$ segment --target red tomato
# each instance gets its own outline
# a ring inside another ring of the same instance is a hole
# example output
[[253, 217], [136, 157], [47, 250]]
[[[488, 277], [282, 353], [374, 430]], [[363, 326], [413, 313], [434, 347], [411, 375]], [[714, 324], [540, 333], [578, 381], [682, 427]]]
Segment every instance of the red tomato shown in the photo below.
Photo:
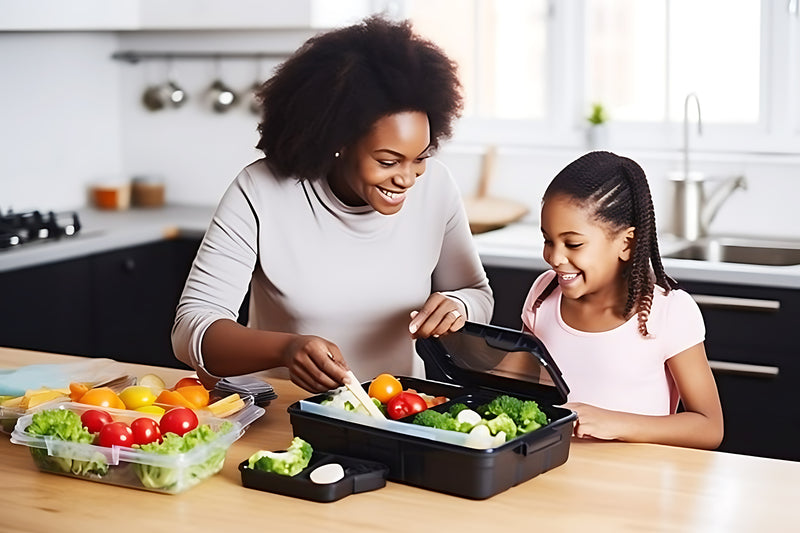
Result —
[[183, 377], [173, 386], [172, 391], [182, 387], [191, 386], [203, 386], [202, 382], [198, 378], [194, 377]]
[[391, 419], [396, 420], [423, 411], [428, 408], [424, 399], [418, 394], [406, 391], [399, 393], [390, 400], [387, 405], [387, 414]]
[[133, 433], [130, 427], [123, 422], [110, 422], [112, 423], [105, 424], [100, 431], [98, 441], [100, 446], [109, 447], [116, 445], [117, 446], [130, 447], [133, 443]]
[[91, 409], [85, 411], [81, 416], [82, 425], [91, 433], [98, 433], [104, 425], [113, 422], [111, 415], [104, 411], [100, 410]]
[[166, 412], [162, 417], [160, 423], [161, 434], [174, 433], [181, 436], [197, 427], [199, 422], [196, 414], [191, 409], [183, 407], [176, 407]]
[[142, 417], [134, 420], [130, 426], [133, 433], [133, 442], [140, 445], [162, 440], [161, 439], [161, 433], [158, 422], [150, 418]]

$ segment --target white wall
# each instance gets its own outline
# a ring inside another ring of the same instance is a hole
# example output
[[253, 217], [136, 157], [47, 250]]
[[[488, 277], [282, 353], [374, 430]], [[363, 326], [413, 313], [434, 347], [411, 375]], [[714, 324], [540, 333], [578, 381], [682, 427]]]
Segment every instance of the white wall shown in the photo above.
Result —
[[[0, 141], [0, 209], [71, 209], [85, 204], [87, 185], [100, 179], [158, 173], [166, 180], [168, 202], [213, 205], [239, 170], [261, 154], [255, 149], [257, 118], [241, 106], [222, 116], [210, 111], [202, 94], [217, 73], [213, 61], [174, 61], [173, 76], [190, 94], [190, 102], [181, 109], [152, 113], [139, 103], [145, 86], [166, 78], [166, 65], [158, 62], [143, 62], [133, 65], [110, 59], [113, 52], [121, 50], [154, 51], [292, 51], [311, 33], [287, 30], [266, 32], [144, 32], [0, 33]], [[711, 175], [746, 174], [750, 189], [736, 192], [720, 212], [712, 227], [715, 232], [800, 237], [800, 160], [798, 156], [693, 155], [694, 167]], [[550, 178], [582, 150], [545, 151], [532, 147], [501, 150], [492, 193], [529, 202], [535, 219], [541, 194]], [[611, 148], [640, 162], [650, 177], [660, 227], [667, 229], [670, 223], [666, 173], [680, 167], [680, 152], [647, 153]], [[480, 147], [451, 143], [439, 155], [451, 168], [465, 193], [474, 192], [480, 167]], [[256, 77], [257, 66], [254, 61], [232, 60], [221, 63], [221, 77], [235, 88], [244, 92]], [[277, 61], [263, 61], [262, 75], [267, 77]]]
[[79, 205], [85, 201], [85, 183], [90, 180], [121, 174], [123, 169], [120, 135], [120, 77], [108, 58], [117, 45], [114, 35], [97, 33], [87, 34], [14, 33], [0, 35], [0, 160], [0, 208], [20, 210], [33, 208], [56, 209]]

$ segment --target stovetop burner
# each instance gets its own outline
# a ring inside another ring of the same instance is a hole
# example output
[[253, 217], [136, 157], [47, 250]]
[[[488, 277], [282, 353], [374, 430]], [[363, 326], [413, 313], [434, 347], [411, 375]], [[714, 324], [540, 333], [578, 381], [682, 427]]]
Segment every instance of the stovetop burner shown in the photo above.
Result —
[[50, 211], [45, 214], [36, 210], [18, 213], [9, 211], [5, 214], [0, 213], [0, 250], [13, 248], [28, 243], [55, 240], [75, 235], [80, 231], [81, 227], [77, 212], [64, 212], [58, 213]]

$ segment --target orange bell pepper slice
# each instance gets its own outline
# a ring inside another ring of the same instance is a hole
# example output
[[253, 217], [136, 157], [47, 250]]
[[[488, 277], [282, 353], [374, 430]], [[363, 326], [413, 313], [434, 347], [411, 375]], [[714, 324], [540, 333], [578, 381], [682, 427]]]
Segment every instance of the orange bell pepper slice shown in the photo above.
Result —
[[88, 392], [89, 388], [85, 383], [71, 382], [69, 386], [70, 393], [69, 394], [70, 399], [74, 402], [78, 402], [83, 395]]
[[163, 390], [156, 399], [155, 404], [159, 404], [184, 407], [192, 409], [198, 409], [199, 407], [191, 402], [185, 397], [177, 391]]

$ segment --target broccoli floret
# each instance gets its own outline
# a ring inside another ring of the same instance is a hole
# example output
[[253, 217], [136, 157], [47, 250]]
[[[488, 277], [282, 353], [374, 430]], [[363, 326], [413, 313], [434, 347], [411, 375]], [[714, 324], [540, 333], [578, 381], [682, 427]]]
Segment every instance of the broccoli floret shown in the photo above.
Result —
[[541, 411], [537, 403], [532, 400], [523, 401], [519, 413], [519, 418], [515, 421], [518, 427], [520, 433], [527, 433], [547, 424], [547, 417], [545, 413]]
[[506, 395], [501, 395], [494, 398], [490, 403], [485, 406], [485, 412], [481, 413], [482, 415], [491, 414], [498, 416], [502, 414], [508, 415], [515, 423], [518, 421], [523, 401], [517, 398]]
[[313, 450], [310, 444], [299, 437], [294, 437], [289, 447], [284, 451], [279, 452], [267, 451], [258, 451], [249, 458], [248, 464], [249, 468], [259, 470], [265, 471], [287, 476], [293, 476], [305, 469], [308, 465], [313, 453]]
[[458, 431], [459, 423], [447, 413], [442, 413], [432, 409], [428, 409], [416, 414], [413, 420], [414, 424], [441, 429], [456, 431]]
[[509, 440], [515, 437], [517, 433], [517, 427], [515, 423], [508, 414], [503, 413], [487, 421], [486, 424], [492, 435], [497, 435], [500, 431], [504, 432], [506, 436], [506, 440]]
[[448, 412], [453, 418], [457, 417], [458, 413], [468, 408], [465, 404], [461, 403], [457, 403], [452, 405], [448, 411]]

